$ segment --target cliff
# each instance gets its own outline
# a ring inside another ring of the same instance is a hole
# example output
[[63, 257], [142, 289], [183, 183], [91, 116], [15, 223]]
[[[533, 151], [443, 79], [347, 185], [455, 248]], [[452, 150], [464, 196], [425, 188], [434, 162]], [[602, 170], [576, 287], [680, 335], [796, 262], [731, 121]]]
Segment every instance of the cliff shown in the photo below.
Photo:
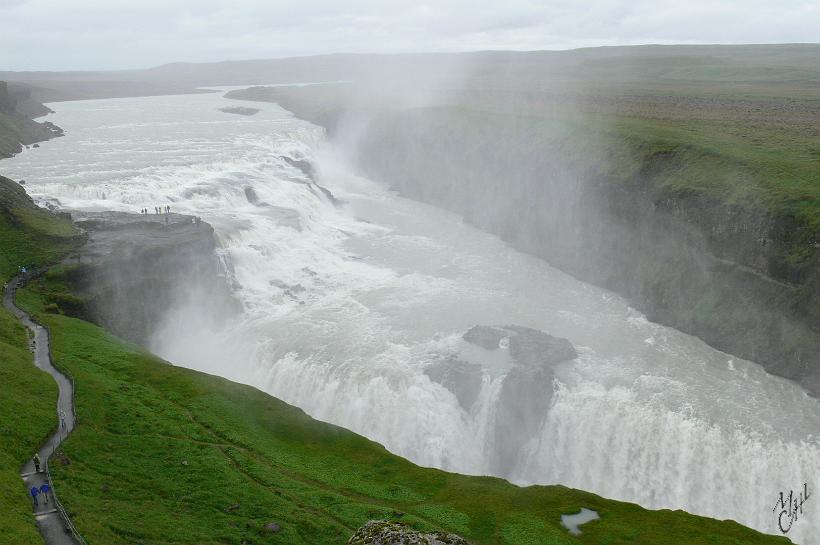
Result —
[[4, 81], [0, 81], [0, 159], [11, 156], [22, 151], [22, 146], [27, 146], [63, 135], [63, 130], [48, 121], [40, 123], [32, 119], [51, 113], [50, 109], [31, 99], [31, 92], [27, 87], [19, 85], [10, 86]]
[[58, 308], [53, 310], [88, 319], [107, 328], [115, 334], [144, 346], [148, 346], [152, 335], [170, 310], [182, 305], [196, 304], [210, 312], [202, 314], [228, 317], [237, 309], [215, 252], [215, 241], [212, 227], [204, 222], [194, 223], [189, 215], [169, 214], [167, 225], [164, 215], [144, 215], [112, 212], [94, 213], [75, 212], [75, 222], [86, 234], [86, 243], [62, 262], [63, 267], [52, 274], [60, 274], [69, 287], [68, 292], [54, 301]]

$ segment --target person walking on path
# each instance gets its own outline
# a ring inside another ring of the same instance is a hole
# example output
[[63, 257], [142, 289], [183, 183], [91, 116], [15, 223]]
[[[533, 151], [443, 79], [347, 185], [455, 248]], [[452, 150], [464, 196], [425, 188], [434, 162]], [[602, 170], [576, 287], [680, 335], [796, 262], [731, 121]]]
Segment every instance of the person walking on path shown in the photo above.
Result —
[[35, 453], [33, 457], [33, 460], [36, 472], [39, 473], [40, 471], [41, 459], [40, 461], [39, 453]]
[[39, 487], [34, 486], [30, 489], [30, 493], [32, 497], [34, 506], [38, 508], [38, 501], [37, 497], [40, 492], [38, 488]]
[[48, 498], [48, 494], [50, 490], [50, 487], [48, 483], [45, 483], [40, 487], [39, 491], [40, 495], [43, 499], [44, 504], [48, 504], [49, 502]]
[[66, 429], [66, 417], [65, 412], [64, 410], [60, 410], [60, 420], [62, 429]]

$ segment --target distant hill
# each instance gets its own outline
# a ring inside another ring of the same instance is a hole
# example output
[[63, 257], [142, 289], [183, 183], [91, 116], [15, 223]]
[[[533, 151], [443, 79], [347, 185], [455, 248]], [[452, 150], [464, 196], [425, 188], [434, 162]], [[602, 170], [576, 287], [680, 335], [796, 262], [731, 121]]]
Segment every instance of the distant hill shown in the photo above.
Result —
[[405, 82], [408, 86], [422, 81], [435, 82], [441, 85], [528, 90], [559, 89], [575, 92], [640, 88], [644, 92], [673, 92], [679, 86], [694, 87], [709, 92], [741, 92], [750, 84], [765, 87], [767, 93], [778, 95], [800, 94], [820, 98], [820, 44], [781, 44], [777, 45], [652, 45], [587, 48], [564, 51], [487, 51], [464, 53], [396, 54], [344, 54], [202, 63], [173, 63], [143, 70], [68, 72], [0, 72], [0, 79], [24, 83], [32, 87], [32, 97], [42, 102], [96, 98], [191, 92], [201, 86], [241, 85], [352, 80]]

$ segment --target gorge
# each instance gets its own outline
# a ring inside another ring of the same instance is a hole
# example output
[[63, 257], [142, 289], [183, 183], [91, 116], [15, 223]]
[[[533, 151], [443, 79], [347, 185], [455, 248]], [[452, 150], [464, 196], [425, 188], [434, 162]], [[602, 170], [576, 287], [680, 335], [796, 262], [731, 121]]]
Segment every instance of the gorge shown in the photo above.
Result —
[[[62, 103], [52, 118], [68, 135], [4, 162], [8, 176], [27, 179], [27, 190], [43, 203], [52, 199], [81, 217], [107, 210], [135, 213], [142, 208], [169, 204], [175, 212], [201, 217], [213, 226], [220, 271], [240, 310], [228, 320], [209, 303], [222, 297], [194, 275], [189, 280], [196, 296], [170, 300], [150, 330], [134, 336], [169, 361], [250, 384], [305, 409], [310, 415], [360, 432], [417, 463], [465, 473], [499, 475], [521, 483], [559, 483], [654, 508], [682, 509], [716, 518], [731, 518], [763, 531], [776, 532], [769, 505], [782, 488], [814, 476], [820, 454], [814, 433], [820, 426], [819, 403], [794, 382], [767, 373], [760, 365], [716, 350], [696, 338], [652, 322], [618, 295], [582, 282], [468, 224], [457, 215], [395, 194], [383, 185], [358, 175], [325, 138], [325, 131], [269, 103], [253, 116], [227, 116], [217, 109], [236, 104], [214, 93]], [[403, 192], [445, 190], [471, 222], [497, 220], [467, 193], [434, 183], [440, 163], [424, 148], [404, 166]], [[552, 344], [551, 338], [567, 338], [572, 348], [533, 375], [511, 383], [520, 346]], [[171, 263], [141, 259], [151, 274], [174, 276]], [[805, 525], [795, 529], [795, 539], [808, 543], [817, 538], [816, 529]], [[376, 152], [369, 159], [384, 158], [381, 168], [403, 166]], [[499, 425], [506, 417], [527, 423], [519, 428]], [[311, 179], [302, 162], [314, 166], [316, 180]], [[125, 300], [118, 304], [125, 313], [133, 309]]]

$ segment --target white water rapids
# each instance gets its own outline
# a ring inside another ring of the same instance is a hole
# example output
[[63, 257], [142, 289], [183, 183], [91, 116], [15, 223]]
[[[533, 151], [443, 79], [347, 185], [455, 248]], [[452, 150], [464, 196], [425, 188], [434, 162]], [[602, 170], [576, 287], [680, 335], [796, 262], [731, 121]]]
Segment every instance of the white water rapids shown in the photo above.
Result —
[[[576, 280], [433, 207], [400, 198], [383, 185], [356, 176], [326, 148], [321, 130], [272, 104], [243, 103], [222, 98], [221, 93], [56, 103], [51, 119], [68, 134], [0, 163], [2, 174], [27, 181], [27, 190], [38, 199], [55, 198], [66, 208], [131, 211], [169, 204], [174, 212], [197, 214], [215, 227], [224, 260], [231, 265], [234, 290], [244, 309], [241, 318], [220, 331], [206, 330], [190, 308], [171, 309], [151, 348], [170, 361], [253, 385], [306, 410], [311, 416], [347, 427], [420, 464], [466, 473], [487, 474], [493, 442], [492, 422], [503, 373], [477, 347], [467, 346], [460, 336], [474, 324], [518, 324], [569, 339], [578, 349], [579, 359], [559, 365], [551, 407], [540, 432], [530, 438], [504, 473], [517, 483], [559, 483], [654, 508], [677, 508], [721, 519], [730, 518], [766, 532], [778, 533], [774, 506], [780, 491], [820, 485], [820, 404], [794, 383], [766, 374], [760, 366], [719, 352], [676, 330], [650, 323], [618, 296]], [[477, 402], [466, 412], [452, 393], [422, 372], [442, 352], [489, 361]], [[788, 536], [800, 544], [820, 543], [820, 510], [812, 497]], [[346, 203], [339, 207], [305, 182], [304, 174], [280, 157], [310, 157], [319, 168], [319, 182]], [[240, 104], [263, 109], [251, 117], [221, 113], [217, 108]], [[244, 195], [248, 186], [270, 207], [254, 206]]]

